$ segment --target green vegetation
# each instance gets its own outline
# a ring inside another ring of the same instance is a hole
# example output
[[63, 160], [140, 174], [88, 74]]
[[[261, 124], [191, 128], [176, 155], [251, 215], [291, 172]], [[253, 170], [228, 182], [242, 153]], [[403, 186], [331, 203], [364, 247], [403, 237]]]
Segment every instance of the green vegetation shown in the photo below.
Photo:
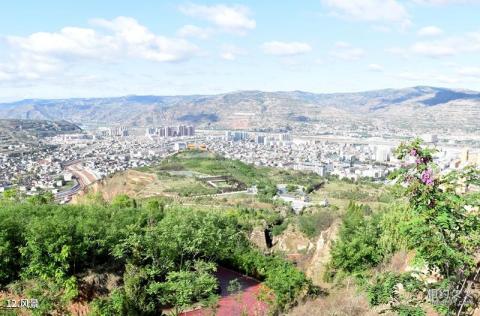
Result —
[[361, 190], [357, 185], [354, 189], [348, 190], [340, 190], [331, 195], [333, 198], [349, 200], [356, 201], [367, 201], [371, 198], [370, 194], [366, 191]]
[[109, 205], [94, 195], [90, 200], [92, 204], [63, 206], [51, 204], [48, 198], [24, 201], [11, 191], [3, 195], [0, 206], [0, 287], [22, 296], [39, 298], [40, 308], [33, 313], [40, 315], [53, 313], [66, 314], [71, 301], [85, 296], [80, 275], [106, 269], [111, 274], [121, 276], [122, 284], [105, 296], [99, 295], [91, 304], [92, 315], [159, 315], [163, 309], [172, 307], [175, 314], [195, 303], [207, 305], [215, 301], [218, 282], [214, 275], [217, 265], [222, 264], [264, 281], [275, 297], [271, 310], [282, 310], [294, 304], [302, 296], [314, 289], [303, 273], [280, 257], [266, 256], [251, 245], [247, 238], [249, 223], [263, 217], [274, 223], [279, 219], [255, 210], [235, 210], [228, 212], [197, 210], [174, 206], [168, 207], [161, 201], [154, 199], [139, 202], [124, 195], [117, 196]]
[[[276, 185], [280, 183], [287, 183], [292, 193], [299, 186], [309, 186], [309, 193], [320, 187], [323, 182], [322, 178], [314, 173], [309, 173], [292, 171], [280, 170], [264, 167], [256, 167], [249, 165], [237, 160], [230, 160], [211, 153], [199, 151], [184, 151], [164, 160], [157, 166], [152, 169], [156, 170], [159, 177], [168, 177], [168, 172], [188, 172], [194, 175], [217, 176], [224, 176], [229, 177], [249, 187], [256, 185], [258, 189], [260, 200], [270, 202], [277, 192]], [[182, 187], [171, 190], [180, 192], [180, 195], [187, 196], [197, 195], [197, 193], [206, 194], [200, 187], [194, 186], [195, 190]], [[192, 188], [191, 183], [187, 187]]]
[[213, 154], [205, 152], [200, 152], [190, 151], [188, 152], [181, 152], [174, 156], [164, 160], [158, 165], [159, 170], [170, 171], [179, 171], [186, 170], [212, 176], [229, 176], [247, 184], [248, 185], [252, 185], [257, 181], [261, 181], [261, 175], [259, 175], [255, 167], [248, 165], [236, 160], [229, 160]]
[[330, 209], [321, 209], [311, 214], [303, 214], [298, 217], [298, 226], [301, 232], [310, 238], [318, 236], [321, 232], [330, 227], [334, 220], [338, 217], [338, 213], [336, 211], [329, 208]]
[[[387, 187], [364, 180], [356, 183], [334, 179], [323, 179], [315, 174], [256, 167], [203, 152], [182, 152], [142, 171], [149, 173], [132, 172], [127, 192], [142, 192], [137, 186], [148, 186], [148, 193], [160, 186], [162, 197], [136, 199], [124, 194], [116, 195], [108, 204], [99, 193], [82, 197], [83, 205], [55, 205], [51, 194], [25, 198], [13, 189], [4, 193], [0, 201], [0, 288], [13, 295], [39, 298], [41, 308], [33, 312], [39, 315], [66, 314], [72, 301], [89, 302], [91, 315], [158, 315], [166, 311], [174, 315], [195, 305], [215, 307], [218, 297], [219, 285], [215, 275], [218, 266], [225, 266], [261, 280], [265, 289], [260, 296], [270, 303], [272, 313], [285, 311], [307, 295], [318, 294], [318, 289], [292, 264], [279, 254], [266, 255], [249, 241], [248, 237], [254, 227], [269, 228], [273, 236], [280, 236], [290, 226], [312, 240], [338, 220], [341, 224], [331, 250], [331, 258], [324, 278], [340, 287], [346, 281], [355, 280], [356, 286], [365, 292], [369, 303], [400, 315], [424, 315], [433, 308], [443, 315], [469, 315], [477, 302], [469, 299], [474, 281], [480, 274], [478, 258], [480, 251], [480, 193], [468, 189], [480, 186], [480, 171], [470, 168], [440, 176], [432, 160], [433, 151], [416, 142], [399, 147], [398, 159], [414, 158], [414, 163], [390, 175], [397, 183]], [[290, 193], [302, 187], [313, 203], [300, 215], [293, 214], [288, 206], [273, 198], [279, 183], [285, 184]], [[117, 277], [121, 281], [112, 288], [89, 295], [85, 289], [88, 277], [103, 273]], [[209, 196], [238, 183], [259, 188], [259, 195], [240, 194]], [[431, 302], [428, 295], [432, 290], [457, 292], [456, 299]], [[221, 176], [217, 188], [206, 183], [202, 177]], [[114, 192], [121, 192], [126, 178], [118, 178]], [[227, 290], [238, 295], [238, 285], [233, 282]], [[326, 198], [330, 206], [318, 207]]]
[[[390, 203], [405, 204], [402, 198], [401, 190], [364, 180], [356, 182], [346, 179], [339, 180], [335, 178], [331, 178], [327, 180], [315, 190], [310, 193], [309, 195], [313, 203], [320, 203], [326, 198], [332, 206], [334, 205], [340, 208], [341, 212], [345, 212], [345, 211], [350, 203], [352, 201], [366, 205], [373, 209], [378, 209], [383, 207], [387, 207]], [[307, 186], [306, 192], [308, 192], [308, 188]]]
[[352, 273], [359, 272], [376, 265], [384, 259], [385, 254], [383, 250], [379, 247], [378, 243], [381, 232], [380, 221], [380, 216], [371, 214], [371, 210], [367, 207], [358, 205], [351, 203], [349, 206], [340, 229], [339, 239], [334, 245], [332, 252], [332, 256], [331, 265], [336, 269], [343, 272]]
[[274, 225], [271, 230], [272, 236], [278, 236], [282, 234], [287, 228], [289, 224], [289, 221], [287, 220], [283, 220], [282, 223]]
[[[414, 157], [415, 163], [391, 175], [399, 183], [404, 183], [407, 188], [398, 187], [388, 193], [388, 198], [381, 197], [385, 200], [389, 200], [401, 192], [409, 199], [409, 206], [395, 205], [373, 212], [364, 206], [351, 203], [343, 220], [338, 240], [333, 246], [328, 278], [340, 280], [345, 276], [352, 275], [356, 277], [359, 285], [364, 288], [372, 305], [388, 305], [390, 310], [400, 315], [426, 315], [426, 305], [431, 304], [441, 315], [469, 315], [477, 305], [471, 289], [480, 272], [477, 255], [480, 250], [480, 218], [478, 208], [480, 204], [479, 194], [469, 192], [468, 187], [480, 185], [480, 170], [469, 167], [461, 171], [455, 171], [443, 176], [435, 174], [436, 168], [432, 158], [434, 151], [421, 146], [421, 142], [417, 140], [409, 144], [403, 144], [397, 151], [399, 160]], [[416, 266], [415, 272], [395, 271], [378, 272], [378, 268], [385, 263], [400, 249], [415, 253], [415, 260], [409, 264]], [[438, 301], [431, 301], [428, 294], [432, 291], [443, 291], [450, 294]]]
[[212, 187], [208, 187], [208, 186], [200, 182], [197, 182], [193, 183], [187, 183], [173, 186], [164, 191], [167, 192], [175, 193], [182, 197], [199, 196], [205, 195], [216, 194], [220, 192], [216, 189]]
[[286, 186], [286, 190], [290, 193], [294, 193], [297, 192], [298, 188], [298, 186], [293, 184], [289, 184]]

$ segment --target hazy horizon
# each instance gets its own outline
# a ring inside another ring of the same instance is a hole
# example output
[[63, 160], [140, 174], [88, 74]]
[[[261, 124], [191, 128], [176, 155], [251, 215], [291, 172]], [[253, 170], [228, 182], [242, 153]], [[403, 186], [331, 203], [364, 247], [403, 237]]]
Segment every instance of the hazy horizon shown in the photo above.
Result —
[[[318, 93], [351, 92], [417, 86], [434, 86], [480, 90], [480, 68], [476, 56], [480, 50], [480, 35], [477, 21], [478, 1], [399, 0], [369, 1], [318, 0], [299, 4], [294, 2], [214, 1], [143, 1], [134, 3], [100, 2], [89, 0], [78, 4], [26, 1], [5, 4], [0, 15], [0, 102], [33, 98], [101, 97], [132, 95], [173, 95], [216, 94], [242, 90], [281, 91], [301, 90]], [[461, 20], [452, 21], [451, 16], [462, 16]]]
[[401, 90], [419, 88], [448, 89], [456, 91], [479, 92], [479, 91], [471, 89], [466, 89], [459, 87], [425, 86], [405, 86], [407, 87], [393, 88], [383, 88], [366, 90], [352, 91], [340, 91], [320, 92], [301, 90], [260, 90], [256, 89], [250, 90], [234, 90], [215, 93], [204, 93], [182, 94], [134, 94], [118, 95], [92, 96], [84, 95], [86, 96], [75, 96], [60, 98], [35, 98], [37, 97], [18, 99], [9, 99], [3, 100], [0, 96], [0, 103], [9, 103], [20, 102], [26, 100], [51, 100], [74, 99], [94, 99], [111, 98], [134, 97], [146, 97], [150, 96], [167, 97], [174, 97], [203, 96], [211, 96], [227, 94], [252, 92], [273, 93], [290, 93], [297, 92], [317, 94], [349, 94], [364, 93], [376, 91], [395, 90]]

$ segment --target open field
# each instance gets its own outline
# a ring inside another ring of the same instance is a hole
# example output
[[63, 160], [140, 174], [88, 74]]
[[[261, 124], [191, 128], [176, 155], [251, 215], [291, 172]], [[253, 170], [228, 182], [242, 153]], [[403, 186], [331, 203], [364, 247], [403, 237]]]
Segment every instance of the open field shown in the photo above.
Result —
[[[328, 180], [312, 173], [264, 167], [257, 167], [234, 160], [229, 160], [209, 152], [185, 151], [168, 158], [152, 166], [115, 174], [102, 182], [101, 187], [104, 197], [108, 200], [119, 194], [125, 194], [139, 199], [156, 196], [165, 196], [185, 205], [200, 205], [215, 208], [220, 206], [273, 209], [275, 206], [271, 199], [277, 192], [276, 185], [280, 184], [300, 186], [306, 190], [312, 206], [319, 205], [327, 198], [329, 204], [339, 208], [341, 213], [352, 200], [369, 206], [373, 209], [378, 208], [395, 199], [385, 186], [372, 183], [355, 183], [334, 179]], [[228, 191], [242, 191], [251, 186], [257, 186], [259, 195], [232, 192]]]
[[395, 199], [389, 191], [387, 187], [371, 183], [354, 183], [338, 180], [330, 180], [318, 190], [310, 194], [310, 197], [313, 204], [321, 203], [325, 198], [330, 204], [338, 207], [345, 210], [350, 201], [367, 205], [373, 209], [376, 209], [385, 205]]

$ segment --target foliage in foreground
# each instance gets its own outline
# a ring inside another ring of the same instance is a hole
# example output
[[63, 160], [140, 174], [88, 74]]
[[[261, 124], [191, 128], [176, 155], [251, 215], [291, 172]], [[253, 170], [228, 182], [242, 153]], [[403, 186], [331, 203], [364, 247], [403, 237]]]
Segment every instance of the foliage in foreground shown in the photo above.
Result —
[[110, 206], [103, 202], [89, 205], [75, 205], [62, 206], [50, 204], [46, 201], [39, 203], [22, 202], [10, 193], [0, 201], [0, 287], [22, 295], [39, 298], [41, 307], [36, 314], [64, 313], [71, 300], [78, 297], [80, 281], [79, 275], [91, 270], [106, 269], [111, 273], [122, 276], [123, 284], [105, 297], [97, 299], [93, 304], [93, 313], [99, 315], [157, 315], [163, 307], [174, 307], [177, 312], [196, 302], [213, 302], [219, 285], [214, 275], [218, 264], [226, 265], [260, 279], [273, 291], [275, 299], [273, 309], [283, 309], [295, 303], [299, 296], [312, 288], [306, 277], [291, 264], [280, 258], [265, 255], [251, 246], [247, 238], [245, 229], [236, 213], [228, 212], [197, 211], [179, 208], [165, 208], [163, 204], [152, 199], [141, 206], [124, 195], [116, 198]]
[[[408, 144], [403, 144], [397, 149], [398, 158], [406, 161], [405, 167], [392, 176], [397, 182], [405, 187], [404, 193], [409, 200], [409, 207], [404, 209], [396, 207], [371, 214], [364, 211], [362, 207], [351, 204], [340, 231], [339, 239], [333, 247], [328, 278], [349, 274], [356, 275], [367, 291], [372, 305], [389, 304], [391, 310], [401, 315], [424, 315], [423, 306], [429, 302], [442, 314], [468, 315], [476, 305], [471, 288], [480, 271], [476, 257], [480, 250], [480, 216], [479, 212], [480, 200], [479, 194], [468, 192], [469, 187], [480, 184], [480, 171], [472, 167], [440, 175], [433, 161], [434, 150], [422, 147], [420, 139]], [[371, 269], [388, 260], [392, 253], [401, 249], [414, 251], [416, 255], [415, 262], [419, 271], [390, 273], [378, 276], [369, 281]], [[432, 293], [450, 293], [439, 300], [432, 300]]]

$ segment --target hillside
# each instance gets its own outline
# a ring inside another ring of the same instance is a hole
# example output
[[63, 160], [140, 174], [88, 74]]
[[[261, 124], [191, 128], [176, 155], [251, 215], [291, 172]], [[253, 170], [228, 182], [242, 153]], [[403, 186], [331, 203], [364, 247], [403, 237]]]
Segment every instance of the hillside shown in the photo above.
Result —
[[64, 120], [86, 124], [116, 124], [140, 126], [157, 125], [168, 123], [187, 123], [199, 126], [212, 126], [226, 128], [275, 128], [298, 127], [319, 122], [354, 122], [359, 120], [387, 122], [405, 127], [405, 121], [412, 125], [444, 127], [459, 127], [466, 129], [478, 129], [476, 118], [480, 116], [480, 92], [428, 87], [413, 87], [404, 89], [390, 89], [353, 93], [319, 94], [299, 91], [283, 92], [241, 91], [215, 95], [165, 96], [132, 96], [108, 98], [88, 98], [48, 100], [32, 99], [0, 104], [0, 117], [29, 119]]
[[[453, 221], [466, 216], [472, 220], [472, 226], [459, 223], [455, 234], [466, 241], [465, 245], [469, 248], [467, 257], [460, 259], [469, 262], [478, 246], [478, 222], [475, 211], [446, 214], [442, 194], [438, 198], [440, 207], [433, 216], [432, 227], [416, 220], [427, 215], [422, 214], [424, 206], [405, 198], [411, 194], [425, 194], [398, 186], [388, 186], [367, 182], [353, 183], [332, 178], [324, 179], [313, 174], [267, 168], [258, 168], [220, 157], [210, 153], [186, 151], [169, 158], [154, 166], [115, 175], [104, 182], [99, 190], [106, 199], [114, 199], [115, 194], [127, 194], [139, 198], [166, 196], [168, 205], [180, 205], [194, 209], [206, 208], [241, 218], [241, 223], [247, 227], [250, 241], [265, 253], [278, 255], [293, 263], [314, 285], [319, 286], [324, 295], [308, 297], [285, 314], [292, 315], [406, 315], [438, 315], [442, 309], [458, 310], [459, 306], [456, 301], [450, 305], [443, 302], [432, 304], [426, 291], [441, 291], [443, 284], [454, 286], [463, 279], [448, 279], [431, 272], [430, 267], [445, 275], [443, 261], [453, 262], [462, 256], [455, 250], [457, 237], [444, 243], [435, 240], [433, 244], [425, 237], [418, 237], [427, 229], [432, 230], [427, 236], [436, 236], [436, 230], [450, 231], [443, 221], [446, 215]], [[258, 195], [252, 195], [242, 192], [225, 196], [215, 188], [210, 187], [201, 179], [220, 176], [229, 176], [248, 185], [259, 185]], [[299, 214], [293, 213], [289, 204], [276, 199], [269, 187], [285, 185], [290, 194], [301, 198], [305, 196], [311, 203]], [[461, 196], [446, 190], [441, 192], [450, 199], [471, 205], [478, 205], [478, 193], [468, 193]], [[421, 176], [407, 178], [417, 190], [438, 190], [439, 177], [433, 184], [424, 184]], [[429, 152], [418, 147], [414, 151], [409, 146], [405, 151], [410, 155], [422, 155], [422, 161], [429, 162]], [[452, 257], [438, 257], [429, 250], [443, 251], [444, 247], [448, 247]], [[476, 305], [464, 305], [465, 315], [472, 312]], [[469, 283], [478, 284], [472, 274], [464, 280]], [[398, 297], [399, 288], [406, 288]], [[452, 209], [457, 206], [449, 205], [446, 209]], [[475, 295], [473, 291], [469, 291], [468, 295]], [[428, 208], [436, 208], [435, 203]]]
[[[469, 183], [472, 189], [480, 184], [480, 173], [472, 169], [437, 177], [431, 181], [423, 172], [427, 166], [434, 168], [430, 150], [415, 142], [399, 147], [399, 158], [420, 157], [415, 163], [393, 175], [408, 186], [345, 181], [334, 178], [321, 178], [317, 174], [254, 166], [201, 151], [184, 151], [148, 167], [118, 173], [106, 179], [71, 205], [56, 205], [46, 196], [27, 197], [13, 190], [0, 194], [0, 240], [5, 247], [0, 248], [0, 298], [23, 296], [39, 298], [39, 314], [64, 314], [83, 315], [88, 311], [93, 315], [158, 315], [162, 312], [174, 315], [200, 315], [199, 308], [207, 313], [223, 315], [238, 314], [247, 307], [249, 315], [268, 315], [252, 311], [253, 303], [281, 315], [377, 315], [384, 312], [388, 315], [438, 315], [442, 311], [460, 311], [459, 315], [469, 315], [479, 306], [469, 301], [461, 306], [458, 300], [431, 301], [429, 291], [439, 291], [467, 284], [460, 297], [477, 299], [479, 236], [479, 192], [466, 190], [464, 194], [458, 194], [461, 183]], [[294, 212], [292, 203], [282, 199], [283, 191], [293, 198], [307, 202], [301, 212]], [[232, 291], [232, 278], [227, 285], [221, 277], [226, 273], [238, 275], [244, 284]], [[257, 189], [245, 192], [245, 187]]]
[[[250, 237], [255, 227], [273, 224], [282, 220], [286, 207], [272, 200], [272, 192], [266, 188], [276, 176], [285, 176], [267, 168], [260, 173], [273, 178], [261, 179], [254, 167], [202, 152], [188, 152], [179, 154], [151, 167], [116, 174], [97, 186], [97, 193], [89, 192], [72, 205], [55, 205], [47, 199], [25, 197], [13, 190], [0, 195], [0, 227], [3, 233], [0, 239], [8, 248], [0, 248], [0, 299], [21, 295], [29, 295], [38, 299], [40, 307], [35, 313], [42, 315], [54, 314], [93, 315], [184, 315], [179, 311], [187, 311], [187, 315], [198, 315], [196, 308], [213, 308], [224, 315], [237, 314], [245, 310], [251, 315], [260, 306], [259, 315], [267, 315], [266, 307], [273, 313], [288, 309], [298, 299], [317, 291], [305, 274], [282, 256], [272, 255], [253, 244]], [[218, 194], [229, 185], [235, 185], [236, 181], [248, 184], [265, 182], [265, 189], [255, 197], [241, 192], [226, 196], [202, 196], [206, 193]], [[201, 176], [208, 176], [208, 182], [220, 177], [215, 186], [210, 185], [210, 191], [198, 190], [185, 191], [186, 187], [209, 187]], [[236, 276], [240, 288], [232, 290], [233, 278], [225, 284], [224, 273]], [[292, 181], [305, 181], [304, 174], [288, 174]], [[166, 175], [169, 172], [185, 172], [183, 176]], [[20, 222], [13, 220], [17, 215], [26, 220]]]
[[64, 121], [29, 120], [21, 119], [0, 119], [0, 150], [14, 144], [28, 145], [29, 144], [38, 142], [39, 139], [50, 136], [53, 136], [66, 133], [76, 133], [82, 131], [77, 125]]

